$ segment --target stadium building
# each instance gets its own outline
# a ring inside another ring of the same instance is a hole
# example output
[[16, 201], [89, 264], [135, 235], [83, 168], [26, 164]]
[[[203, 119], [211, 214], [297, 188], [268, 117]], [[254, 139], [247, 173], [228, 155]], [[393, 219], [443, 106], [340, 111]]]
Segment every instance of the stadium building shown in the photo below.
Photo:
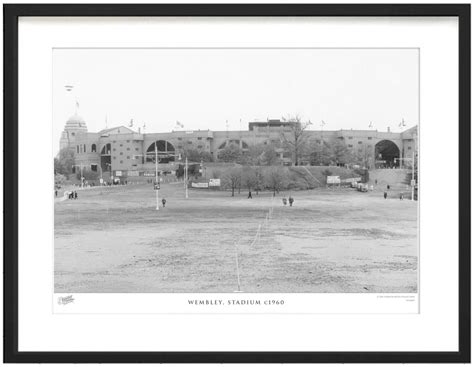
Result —
[[[271, 145], [283, 164], [292, 164], [291, 153], [282, 148], [282, 136], [286, 136], [290, 141], [295, 123], [278, 120], [270, 120], [262, 122], [249, 122], [247, 131], [212, 131], [208, 130], [178, 131], [159, 133], [146, 133], [124, 126], [113, 127], [96, 132], [88, 132], [85, 120], [76, 113], [68, 119], [60, 139], [60, 149], [68, 148], [75, 151], [75, 165], [99, 173], [106, 179], [111, 176], [124, 178], [152, 177], [155, 171], [155, 145], [158, 152], [160, 170], [175, 170], [181, 162], [180, 154], [186, 147], [209, 153], [216, 159], [220, 150], [231, 144], [239, 146], [244, 153], [256, 144]], [[403, 158], [412, 158], [417, 138], [417, 126], [402, 132], [382, 132], [375, 130], [338, 130], [334, 131], [312, 130], [305, 131], [308, 140], [316, 146], [329, 146], [343, 142], [353, 156], [366, 156], [366, 165], [370, 168], [379, 166], [398, 167], [404, 162]], [[349, 164], [354, 162], [335, 162], [340, 165]], [[302, 161], [301, 164], [309, 164], [309, 161]]]

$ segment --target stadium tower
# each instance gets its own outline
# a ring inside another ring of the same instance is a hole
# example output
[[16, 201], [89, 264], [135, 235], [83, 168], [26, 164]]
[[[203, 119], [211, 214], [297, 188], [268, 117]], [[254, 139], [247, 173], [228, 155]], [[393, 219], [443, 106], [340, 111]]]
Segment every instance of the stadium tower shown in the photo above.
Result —
[[87, 133], [87, 127], [85, 122], [83, 118], [77, 114], [77, 110], [76, 113], [68, 119], [66, 123], [60, 139], [60, 149], [67, 148], [73, 148], [77, 137], [82, 134]]

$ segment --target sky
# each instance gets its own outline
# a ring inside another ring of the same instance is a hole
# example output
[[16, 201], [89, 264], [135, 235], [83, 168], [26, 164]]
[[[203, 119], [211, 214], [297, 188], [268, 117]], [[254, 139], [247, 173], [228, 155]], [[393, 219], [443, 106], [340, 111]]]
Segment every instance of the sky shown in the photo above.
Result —
[[[136, 130], [146, 124], [146, 132], [166, 132], [179, 129], [175, 122], [180, 121], [185, 130], [213, 130], [218, 131], [248, 129], [248, 122], [298, 115], [305, 121], [311, 121], [311, 130], [369, 129], [401, 131], [418, 124], [419, 98], [418, 49], [53, 49], [53, 140], [59, 150], [59, 139], [67, 119], [77, 111], [84, 119], [90, 132], [96, 132], [108, 126], [128, 125], [132, 119]], [[403, 118], [406, 125], [403, 129], [398, 126]], [[74, 86], [69, 92], [66, 85]]]

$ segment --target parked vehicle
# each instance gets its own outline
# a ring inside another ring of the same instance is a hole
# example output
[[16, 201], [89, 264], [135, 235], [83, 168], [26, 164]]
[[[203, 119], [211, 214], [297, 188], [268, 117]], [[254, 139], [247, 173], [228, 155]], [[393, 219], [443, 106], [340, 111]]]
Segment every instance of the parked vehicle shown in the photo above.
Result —
[[357, 186], [357, 190], [361, 192], [368, 192], [369, 189], [368, 184], [359, 183]]

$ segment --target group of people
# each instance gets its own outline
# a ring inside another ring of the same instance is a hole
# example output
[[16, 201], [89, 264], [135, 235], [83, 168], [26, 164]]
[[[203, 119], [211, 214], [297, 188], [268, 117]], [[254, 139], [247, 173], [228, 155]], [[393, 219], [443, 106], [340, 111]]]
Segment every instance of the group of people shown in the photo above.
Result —
[[78, 197], [77, 191], [71, 191], [70, 193], [69, 191], [68, 198], [69, 199], [77, 199]]
[[[291, 206], [292, 206], [294, 202], [294, 198], [290, 196], [289, 197], [288, 199], [285, 197], [282, 198], [283, 205], [284, 205], [286, 206], [288, 202], [290, 207]], [[249, 191], [247, 199], [252, 199], [252, 192], [250, 191]], [[276, 194], [272, 195], [275, 196], [275, 195]]]
[[387, 199], [388, 193], [389, 189], [390, 191], [390, 186], [388, 183], [387, 188], [384, 192], [384, 199]]
[[[388, 191], [390, 190], [390, 186], [388, 183], [387, 188], [384, 192], [384, 199], [387, 199], [388, 195]], [[402, 200], [404, 199], [404, 194], [402, 193], [399, 194], [399, 199]]]
[[288, 202], [290, 207], [292, 206], [294, 202], [294, 198], [290, 196], [289, 197], [288, 199], [285, 197], [282, 198], [283, 205], [287, 205]]

